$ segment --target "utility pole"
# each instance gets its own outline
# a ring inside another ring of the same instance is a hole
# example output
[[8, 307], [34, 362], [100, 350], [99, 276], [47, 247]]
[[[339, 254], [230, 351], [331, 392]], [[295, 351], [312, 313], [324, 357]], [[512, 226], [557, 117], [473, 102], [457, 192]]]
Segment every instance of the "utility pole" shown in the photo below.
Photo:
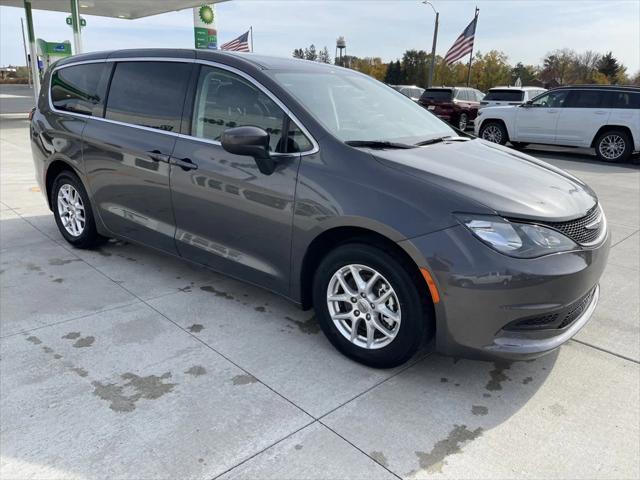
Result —
[[424, 0], [422, 3], [430, 6], [433, 10], [435, 14], [435, 21], [433, 38], [431, 56], [431, 64], [429, 72], [427, 88], [431, 88], [433, 84], [433, 79], [435, 68], [435, 60], [437, 40], [438, 31], [439, 23], [439, 12], [435, 10], [433, 5], [429, 0]]

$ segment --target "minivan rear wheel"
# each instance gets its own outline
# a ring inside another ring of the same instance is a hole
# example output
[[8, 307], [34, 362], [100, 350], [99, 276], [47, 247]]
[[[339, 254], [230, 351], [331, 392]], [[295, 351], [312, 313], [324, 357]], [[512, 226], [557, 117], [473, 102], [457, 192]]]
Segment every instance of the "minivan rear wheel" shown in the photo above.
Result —
[[479, 133], [480, 137], [485, 140], [493, 143], [497, 143], [501, 145], [505, 145], [508, 140], [508, 134], [503, 124], [499, 122], [491, 121], [483, 123]]
[[51, 195], [51, 199], [55, 220], [60, 232], [67, 242], [75, 247], [83, 249], [90, 248], [100, 243], [105, 239], [97, 233], [95, 222], [88, 195], [80, 179], [73, 173], [69, 171], [63, 171], [54, 180]]
[[313, 301], [317, 319], [323, 331], [332, 344], [345, 355], [363, 364], [378, 368], [390, 368], [404, 363], [417, 351], [423, 340], [432, 331], [427, 287], [419, 288], [419, 282], [409, 265], [384, 250], [363, 243], [352, 243], [343, 245], [330, 252], [321, 262], [316, 271], [314, 279]]
[[598, 137], [595, 143], [595, 149], [598, 159], [605, 162], [611, 162], [611, 163], [627, 161], [631, 154], [632, 148], [632, 142], [628, 134], [621, 130], [615, 130], [613, 129], [602, 132]]

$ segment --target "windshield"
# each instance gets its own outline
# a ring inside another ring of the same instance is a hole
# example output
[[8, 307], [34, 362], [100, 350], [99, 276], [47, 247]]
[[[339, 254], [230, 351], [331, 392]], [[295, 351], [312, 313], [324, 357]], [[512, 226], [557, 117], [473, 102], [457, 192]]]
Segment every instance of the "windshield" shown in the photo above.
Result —
[[517, 90], [490, 90], [484, 98], [485, 101], [491, 100], [496, 101], [522, 101], [524, 98], [524, 92]]
[[429, 100], [439, 102], [451, 102], [452, 100], [453, 93], [451, 89], [426, 89], [421, 96], [421, 100]]
[[455, 136], [455, 132], [447, 125], [425, 109], [406, 97], [383, 84], [365, 75], [340, 69], [309, 72], [271, 72], [279, 84], [304, 105], [307, 110], [328, 130], [341, 141], [384, 141], [410, 143], [416, 143], [430, 138], [446, 136]]

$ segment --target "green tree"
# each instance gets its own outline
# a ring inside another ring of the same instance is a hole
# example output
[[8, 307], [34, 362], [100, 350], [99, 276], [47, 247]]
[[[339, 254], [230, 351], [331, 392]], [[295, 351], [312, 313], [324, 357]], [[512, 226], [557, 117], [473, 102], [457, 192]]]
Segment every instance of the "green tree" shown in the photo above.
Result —
[[318, 54], [318, 61], [322, 63], [326, 63], [328, 64], [332, 63], [331, 60], [330, 54], [326, 45], [324, 47]]
[[608, 78], [610, 82], [616, 81], [619, 73], [621, 69], [621, 65], [619, 64], [617, 59], [613, 55], [611, 51], [602, 56], [602, 57], [597, 63], [597, 70]]
[[471, 71], [471, 80], [470, 84], [481, 91], [485, 91], [492, 87], [502, 85], [509, 85], [511, 78], [511, 72], [512, 68], [507, 61], [508, 57], [502, 51], [492, 50], [484, 55], [478, 51], [474, 56]]
[[292, 54], [294, 58], [304, 59], [305, 58], [305, 54], [303, 49], [301, 48], [297, 49], [294, 49], [293, 54]]
[[314, 44], [311, 44], [309, 47], [304, 50], [304, 58], [308, 60], [316, 61], [318, 59], [318, 55]]
[[403, 54], [402, 63], [403, 76], [406, 83], [424, 87], [426, 86], [428, 77], [428, 71], [430, 63], [430, 55], [423, 50], [408, 50]]
[[520, 78], [522, 85], [525, 86], [530, 85], [532, 81], [536, 80], [537, 74], [537, 68], [532, 65], [525, 65], [521, 62], [518, 62], [515, 67], [511, 68], [511, 84], [515, 84], [518, 78]]

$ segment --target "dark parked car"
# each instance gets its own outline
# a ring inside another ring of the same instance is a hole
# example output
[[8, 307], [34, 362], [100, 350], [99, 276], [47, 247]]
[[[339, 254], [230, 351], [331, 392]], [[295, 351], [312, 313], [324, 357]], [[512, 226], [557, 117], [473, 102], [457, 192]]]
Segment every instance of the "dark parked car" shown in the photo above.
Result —
[[474, 122], [482, 99], [484, 98], [484, 94], [478, 90], [467, 87], [441, 87], [426, 89], [422, 94], [418, 102], [437, 116], [459, 129], [463, 131]]
[[423, 341], [435, 337], [436, 350], [452, 355], [529, 358], [552, 351], [579, 331], [591, 317], [598, 300], [598, 283], [607, 259], [609, 240], [604, 214], [593, 191], [577, 178], [534, 158], [484, 140], [457, 136], [452, 128], [404, 96], [369, 77], [347, 69], [296, 60], [220, 52], [172, 50], [134, 50], [80, 55], [59, 61], [46, 74], [30, 130], [36, 173], [62, 235], [73, 247], [90, 248], [108, 236], [141, 243], [268, 289], [306, 308], [314, 307], [320, 327], [338, 350], [365, 364], [383, 368], [401, 364], [414, 354]]

